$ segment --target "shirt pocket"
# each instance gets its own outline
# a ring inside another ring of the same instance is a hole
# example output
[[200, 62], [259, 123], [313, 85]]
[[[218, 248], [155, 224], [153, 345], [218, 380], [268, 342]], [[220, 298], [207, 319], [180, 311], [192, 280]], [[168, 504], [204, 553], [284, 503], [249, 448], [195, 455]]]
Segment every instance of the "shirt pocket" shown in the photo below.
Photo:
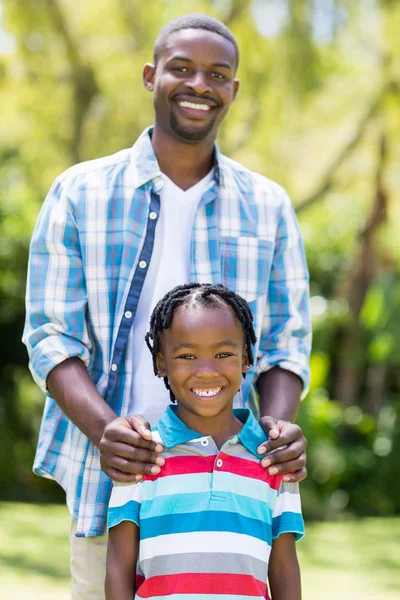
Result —
[[265, 296], [268, 292], [269, 280], [275, 245], [274, 240], [266, 239], [260, 239], [254, 236], [226, 236], [220, 238], [221, 276], [222, 283], [227, 287], [240, 295], [250, 303], [255, 300], [260, 296]]

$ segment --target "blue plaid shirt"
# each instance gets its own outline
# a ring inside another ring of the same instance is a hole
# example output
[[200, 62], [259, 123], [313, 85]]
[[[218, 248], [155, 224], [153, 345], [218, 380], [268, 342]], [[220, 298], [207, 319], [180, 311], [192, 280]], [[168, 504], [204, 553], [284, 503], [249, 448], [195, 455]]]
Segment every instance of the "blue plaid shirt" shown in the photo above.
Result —
[[[162, 184], [161, 174], [147, 129], [132, 147], [105, 158], [76, 165], [56, 179], [42, 207], [31, 242], [27, 289], [27, 314], [23, 340], [28, 349], [32, 376], [47, 396], [34, 465], [37, 474], [55, 479], [65, 489], [70, 512], [77, 520], [77, 536], [94, 536], [103, 534], [112, 481], [101, 471], [98, 450], [62, 412], [46, 388], [47, 375], [56, 365], [71, 357], [79, 357], [85, 364], [99, 392], [118, 415], [128, 414], [131, 401], [133, 358], [130, 331], [153, 248], [157, 219], [161, 208], [158, 192]], [[216, 146], [214, 178], [200, 200], [193, 225], [190, 254], [192, 281], [222, 283], [244, 297], [252, 309], [258, 341], [255, 348], [256, 363], [247, 376], [234, 403], [238, 407], [247, 405], [252, 385], [259, 374], [275, 366], [294, 372], [303, 380], [304, 390], [308, 387], [311, 337], [309, 314], [309, 282], [301, 235], [290, 200], [281, 187], [222, 155]]]

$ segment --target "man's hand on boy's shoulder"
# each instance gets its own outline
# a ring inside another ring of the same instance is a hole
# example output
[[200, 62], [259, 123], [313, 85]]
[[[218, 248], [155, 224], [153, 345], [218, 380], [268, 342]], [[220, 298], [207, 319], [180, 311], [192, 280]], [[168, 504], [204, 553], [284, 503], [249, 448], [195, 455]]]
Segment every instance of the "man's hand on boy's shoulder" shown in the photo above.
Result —
[[269, 438], [266, 442], [260, 445], [258, 449], [258, 453], [267, 455], [261, 461], [261, 466], [268, 468], [269, 475], [285, 474], [284, 481], [293, 482], [299, 482], [307, 476], [306, 461], [306, 451], [307, 441], [303, 434], [302, 430], [298, 425], [282, 420], [278, 420], [269, 416], [265, 416], [260, 419], [260, 424]]
[[117, 418], [106, 427], [99, 445], [101, 468], [113, 480], [120, 483], [133, 483], [146, 474], [158, 474], [166, 461], [159, 453], [163, 451], [163, 445], [153, 441], [149, 423], [140, 415], [135, 414]]

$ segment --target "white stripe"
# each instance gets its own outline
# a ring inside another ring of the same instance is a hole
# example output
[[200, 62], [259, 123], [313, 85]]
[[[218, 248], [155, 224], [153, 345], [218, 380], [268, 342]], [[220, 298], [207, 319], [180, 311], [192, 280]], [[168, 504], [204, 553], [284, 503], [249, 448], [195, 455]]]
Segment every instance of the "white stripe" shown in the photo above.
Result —
[[111, 495], [109, 504], [109, 508], [122, 507], [130, 501], [135, 501], [140, 503], [142, 496], [143, 483], [144, 482], [140, 481], [135, 484], [118, 485], [114, 484]]
[[276, 501], [273, 513], [273, 517], [280, 516], [282, 513], [287, 512], [301, 513], [301, 508], [300, 495], [295, 493], [285, 492], [278, 496]]
[[142, 540], [140, 546], [140, 553], [139, 560], [143, 561], [158, 556], [164, 556], [173, 554], [200, 553], [206, 553], [245, 554], [263, 560], [268, 561], [271, 548], [267, 543], [256, 538], [243, 534], [228, 532], [206, 532], [185, 533], [164, 535]]

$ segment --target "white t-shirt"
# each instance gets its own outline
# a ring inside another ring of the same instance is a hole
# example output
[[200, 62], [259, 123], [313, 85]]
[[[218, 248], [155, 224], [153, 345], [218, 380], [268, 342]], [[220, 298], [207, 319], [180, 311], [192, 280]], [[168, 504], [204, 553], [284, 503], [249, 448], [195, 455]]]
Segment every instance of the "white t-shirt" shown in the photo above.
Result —
[[157, 302], [170, 290], [175, 286], [190, 282], [190, 247], [191, 235], [195, 213], [202, 196], [213, 177], [213, 169], [201, 181], [185, 191], [180, 188], [163, 173], [164, 184], [160, 192], [160, 214], [156, 227], [153, 253], [143, 286], [132, 328], [133, 342], [133, 372], [131, 412], [142, 414], [152, 426], [156, 423], [170, 401], [169, 393], [162, 380], [154, 375], [152, 357], [144, 339], [146, 333], [149, 329], [150, 316]]

